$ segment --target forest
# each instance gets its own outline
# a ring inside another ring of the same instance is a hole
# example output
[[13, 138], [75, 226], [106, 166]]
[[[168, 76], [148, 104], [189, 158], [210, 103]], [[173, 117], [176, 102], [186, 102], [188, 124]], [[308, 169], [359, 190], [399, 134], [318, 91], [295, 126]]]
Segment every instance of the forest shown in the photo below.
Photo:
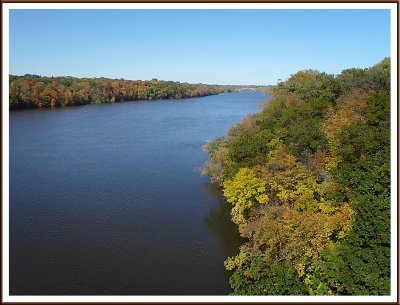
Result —
[[207, 96], [225, 92], [230, 92], [235, 90], [234, 86], [195, 84], [158, 80], [154, 79], [147, 81], [136, 81], [120, 79], [96, 78], [78, 78], [66, 76], [60, 77], [46, 77], [37, 75], [27, 74], [23, 76], [10, 75], [9, 80], [9, 109], [15, 109], [57, 107], [63, 107], [88, 104], [109, 103], [139, 100], [170, 99], [176, 99]]
[[231, 271], [230, 283], [233, 295], [390, 295], [390, 58], [386, 58], [375, 66], [364, 69], [353, 68], [342, 71], [340, 75], [331, 75], [312, 70], [300, 71], [271, 89], [269, 99], [260, 113], [247, 115], [241, 122], [231, 128], [226, 137], [219, 137], [205, 144], [204, 149], [210, 157], [201, 171], [221, 187], [226, 200], [231, 206], [231, 217], [245, 241], [240, 247], [237, 255], [226, 259], [225, 268]]

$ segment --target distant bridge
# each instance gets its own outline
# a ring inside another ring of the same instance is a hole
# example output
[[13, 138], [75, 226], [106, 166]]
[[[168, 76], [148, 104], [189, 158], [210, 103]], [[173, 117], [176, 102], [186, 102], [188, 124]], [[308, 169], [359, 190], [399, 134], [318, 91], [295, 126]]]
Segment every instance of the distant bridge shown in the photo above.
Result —
[[250, 88], [245, 88], [237, 89], [238, 92], [245, 91], [259, 91], [260, 89], [253, 88], [249, 87]]

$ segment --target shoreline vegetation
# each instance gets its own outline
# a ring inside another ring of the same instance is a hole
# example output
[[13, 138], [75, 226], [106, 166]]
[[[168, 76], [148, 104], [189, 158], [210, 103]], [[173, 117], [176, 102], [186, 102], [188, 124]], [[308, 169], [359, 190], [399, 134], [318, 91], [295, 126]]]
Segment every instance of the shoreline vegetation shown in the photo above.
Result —
[[10, 75], [9, 86], [9, 110], [36, 108], [51, 108], [75, 106], [90, 104], [113, 103], [128, 101], [190, 98], [214, 95], [225, 92], [236, 92], [248, 88], [255, 90], [264, 92], [266, 87], [262, 86], [209, 85], [207, 84], [193, 84], [153, 79], [148, 81], [100, 78], [77, 78], [68, 76], [52, 77], [48, 77], [29, 74], [22, 76]]
[[250, 114], [229, 130], [227, 137], [219, 137], [203, 145], [210, 158], [201, 171], [221, 187], [227, 200], [231, 205], [231, 219], [238, 227], [240, 235], [247, 241], [239, 248], [237, 256], [226, 258], [225, 267], [233, 272], [230, 281], [233, 295], [390, 295], [390, 58], [386, 58], [378, 64], [368, 69], [349, 69], [336, 76], [309, 70], [301, 71], [291, 76], [287, 81], [278, 83], [270, 92], [273, 97], [258, 114]]

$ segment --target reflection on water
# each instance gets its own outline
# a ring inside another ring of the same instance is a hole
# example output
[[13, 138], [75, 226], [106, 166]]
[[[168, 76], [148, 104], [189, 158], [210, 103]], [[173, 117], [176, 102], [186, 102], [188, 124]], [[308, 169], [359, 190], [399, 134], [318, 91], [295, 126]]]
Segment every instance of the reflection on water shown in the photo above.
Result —
[[230, 215], [231, 205], [227, 202], [222, 193], [222, 190], [212, 183], [204, 183], [201, 188], [207, 196], [211, 199], [213, 198], [217, 202], [204, 219], [207, 226], [217, 239], [222, 249], [223, 253], [226, 253], [226, 257], [236, 255], [239, 247], [244, 241], [244, 239], [240, 237], [237, 227], [231, 220]]

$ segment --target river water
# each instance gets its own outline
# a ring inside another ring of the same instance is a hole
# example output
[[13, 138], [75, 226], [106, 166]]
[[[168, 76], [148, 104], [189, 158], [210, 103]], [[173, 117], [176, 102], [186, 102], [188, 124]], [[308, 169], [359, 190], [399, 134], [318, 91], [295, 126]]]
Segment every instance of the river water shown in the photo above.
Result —
[[225, 258], [235, 254], [241, 241], [229, 215], [229, 204], [225, 202], [219, 190], [197, 171], [208, 158], [201, 148], [206, 140], [223, 135], [247, 113], [260, 111], [255, 107], [267, 96], [256, 92], [227, 93], [195, 99], [130, 102], [55, 109], [29, 110], [10, 112], [10, 295], [227, 295], [230, 291], [228, 276], [223, 265]]

